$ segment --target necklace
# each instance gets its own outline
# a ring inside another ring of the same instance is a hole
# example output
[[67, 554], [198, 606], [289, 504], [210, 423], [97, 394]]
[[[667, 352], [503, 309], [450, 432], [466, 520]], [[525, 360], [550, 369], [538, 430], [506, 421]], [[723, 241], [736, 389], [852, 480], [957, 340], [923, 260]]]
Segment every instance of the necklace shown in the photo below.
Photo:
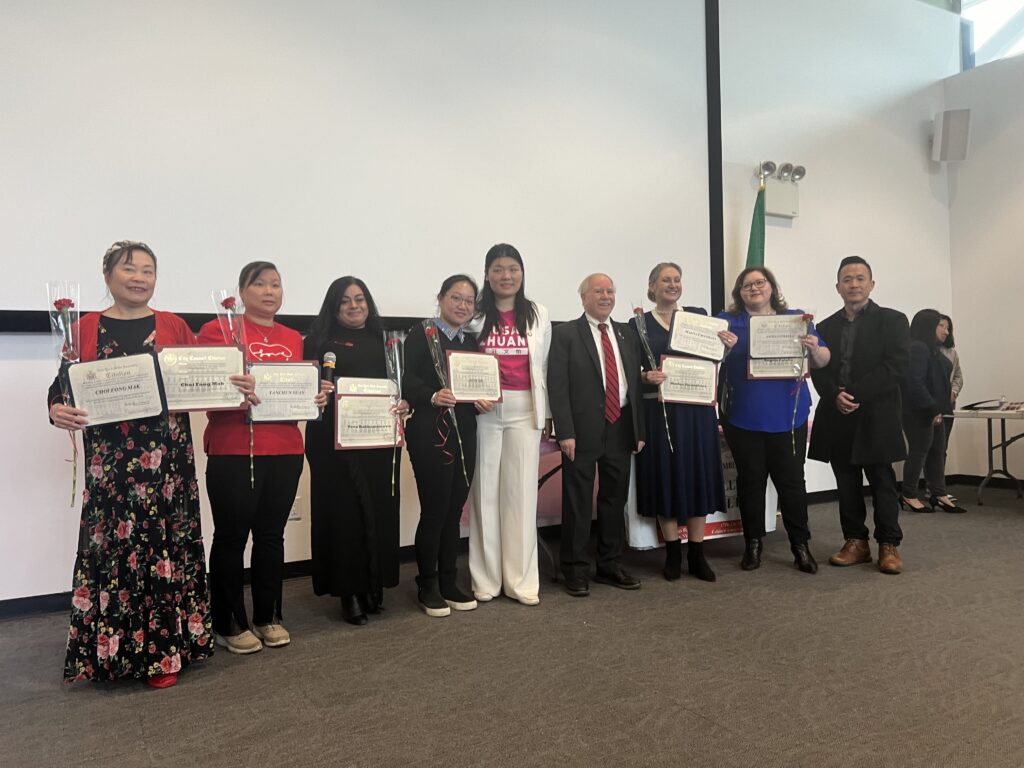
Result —
[[264, 343], [269, 343], [269, 334], [273, 331], [274, 325], [264, 326], [254, 322], [250, 319], [246, 318], [250, 326], [253, 327], [258, 335], [262, 336]]

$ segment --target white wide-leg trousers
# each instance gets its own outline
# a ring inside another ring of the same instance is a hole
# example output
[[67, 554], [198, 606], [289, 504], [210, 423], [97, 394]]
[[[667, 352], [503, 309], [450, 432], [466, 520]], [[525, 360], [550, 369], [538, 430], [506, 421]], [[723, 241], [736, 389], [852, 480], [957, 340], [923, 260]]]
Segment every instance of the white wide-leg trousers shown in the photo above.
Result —
[[496, 597], [503, 590], [512, 599], [537, 598], [539, 590], [536, 517], [537, 509], [540, 430], [536, 429], [532, 395], [530, 391], [504, 391], [502, 403], [496, 404], [491, 412], [477, 416], [477, 461], [471, 496], [469, 547], [469, 564], [473, 591], [482, 596]]

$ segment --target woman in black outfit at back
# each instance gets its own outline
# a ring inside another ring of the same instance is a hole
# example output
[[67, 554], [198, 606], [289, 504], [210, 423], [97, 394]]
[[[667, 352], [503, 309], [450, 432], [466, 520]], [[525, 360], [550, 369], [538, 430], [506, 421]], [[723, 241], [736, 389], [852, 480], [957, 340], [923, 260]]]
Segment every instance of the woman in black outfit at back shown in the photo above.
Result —
[[[904, 463], [901, 508], [917, 512], [931, 512], [935, 508], [950, 512], [965, 512], [949, 496], [945, 487], [945, 431], [943, 415], [952, 414], [951, 381], [952, 364], [940, 350], [936, 330], [941, 320], [941, 314], [933, 309], [925, 309], [918, 312], [913, 318], [910, 329], [911, 340], [909, 365], [903, 385], [903, 424], [908, 446], [908, 455]], [[917, 497], [917, 487], [923, 466], [930, 497], [927, 503]]]

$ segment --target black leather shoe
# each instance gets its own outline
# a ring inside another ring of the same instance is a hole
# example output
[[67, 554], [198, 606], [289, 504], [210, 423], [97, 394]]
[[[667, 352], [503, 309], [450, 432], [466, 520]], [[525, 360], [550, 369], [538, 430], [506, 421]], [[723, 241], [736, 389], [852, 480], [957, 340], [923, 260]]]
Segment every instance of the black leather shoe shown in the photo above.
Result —
[[382, 605], [382, 601], [372, 593], [366, 593], [368, 594], [358, 596], [359, 603], [365, 613], [369, 615], [379, 614], [383, 607]]
[[742, 569], [746, 571], [754, 570], [760, 568], [763, 548], [763, 541], [759, 538], [749, 538], [745, 540], [745, 550], [740, 564]]
[[804, 544], [791, 544], [791, 550], [794, 556], [794, 562], [797, 568], [802, 572], [812, 574], [816, 573], [818, 569], [817, 563], [810, 551], [808, 546], [805, 542]]
[[608, 571], [597, 570], [595, 580], [600, 583], [614, 586], [621, 589], [630, 590], [640, 589], [641, 584], [640, 580], [620, 568]]
[[589, 584], [587, 578], [583, 576], [576, 576], [564, 575], [564, 587], [568, 594], [575, 597], [584, 597], [589, 596]]
[[367, 624], [368, 620], [366, 613], [359, 600], [356, 596], [341, 596], [341, 611], [343, 619], [350, 624], [359, 626]]

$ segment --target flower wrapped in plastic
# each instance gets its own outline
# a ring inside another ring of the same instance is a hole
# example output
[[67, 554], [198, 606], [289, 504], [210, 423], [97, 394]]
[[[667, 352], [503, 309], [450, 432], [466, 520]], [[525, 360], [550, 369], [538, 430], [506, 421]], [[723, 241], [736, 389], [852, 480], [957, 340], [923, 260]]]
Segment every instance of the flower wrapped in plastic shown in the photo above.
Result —
[[[445, 357], [440, 345], [437, 327], [431, 319], [423, 320], [423, 325], [428, 347], [435, 370], [442, 389], [449, 387]], [[439, 412], [437, 428], [439, 438], [439, 443], [435, 446], [441, 449], [449, 458], [448, 464], [455, 458], [444, 448], [447, 441], [448, 431], [447, 426], [444, 422], [445, 415], [450, 421], [451, 426], [455, 431], [459, 448], [462, 469], [467, 488], [469, 484], [462, 440], [454, 407], [448, 406]]]
[[[658, 370], [659, 367], [654, 357], [652, 350], [644, 316], [644, 311], [642, 307], [638, 305], [633, 308], [635, 323], [638, 333], [643, 351], [648, 361], [651, 370]], [[661, 408], [663, 412], [663, 416], [667, 441], [670, 452], [674, 452], [665, 402], [660, 400]]]
[[[402, 336], [397, 332], [392, 331], [386, 333], [385, 354], [388, 378], [395, 384], [396, 394], [393, 401], [396, 408], [402, 399], [402, 379], [404, 368], [404, 348]], [[397, 463], [397, 449], [400, 437], [404, 437], [404, 420], [397, 412], [394, 417], [393, 451], [391, 481], [391, 496], [395, 495]]]
[[[246, 337], [243, 316], [238, 313], [238, 299], [229, 291], [222, 289], [211, 291], [211, 296], [215, 308], [218, 324], [225, 345], [235, 346], [242, 350], [243, 357], [246, 361], [246, 372], [248, 372], [248, 366]], [[250, 484], [254, 488], [254, 427], [250, 418], [249, 428]]]
[[[79, 283], [65, 281], [47, 282], [47, 303], [54, 349], [59, 365], [58, 379], [64, 404], [70, 404], [70, 390], [67, 375], [67, 367], [81, 360], [79, 321]], [[78, 447], [74, 432], [69, 429], [68, 433], [72, 444], [72, 484], [70, 506], [74, 507], [77, 488]]]

